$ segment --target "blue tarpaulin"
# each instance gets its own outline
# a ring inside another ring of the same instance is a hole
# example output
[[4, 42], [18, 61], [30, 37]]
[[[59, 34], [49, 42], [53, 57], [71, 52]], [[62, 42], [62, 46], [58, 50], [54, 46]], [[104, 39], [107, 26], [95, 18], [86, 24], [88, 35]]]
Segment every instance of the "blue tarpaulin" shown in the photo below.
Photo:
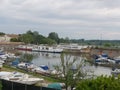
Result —
[[14, 66], [17, 66], [19, 63], [19, 59], [18, 58], [12, 62], [13, 67]]
[[102, 57], [108, 57], [108, 55], [106, 54], [102, 54]]
[[39, 66], [44, 70], [48, 70], [49, 69], [48, 66], [44, 65]]
[[50, 88], [53, 88], [57, 90], [62, 90], [62, 87], [60, 83], [50, 83], [52, 84], [48, 84], [49, 89]]

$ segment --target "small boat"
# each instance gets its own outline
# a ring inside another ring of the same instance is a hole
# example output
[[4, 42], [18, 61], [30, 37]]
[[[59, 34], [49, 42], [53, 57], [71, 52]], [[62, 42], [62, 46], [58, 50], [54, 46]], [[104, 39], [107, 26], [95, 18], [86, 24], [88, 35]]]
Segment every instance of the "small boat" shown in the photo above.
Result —
[[27, 70], [35, 68], [36, 66], [33, 65], [33, 63], [28, 63], [22, 62], [18, 64], [17, 67], [23, 69], [29, 69]]
[[120, 56], [116, 57], [114, 57], [114, 59], [118, 65], [120, 62]]
[[95, 64], [108, 64], [109, 63], [108, 59], [103, 57], [99, 57], [98, 59], [95, 59]]
[[111, 73], [112, 74], [120, 74], [120, 69], [114, 69], [116, 70], [112, 70]]
[[95, 63], [98, 64], [111, 64], [109, 63], [114, 64], [117, 62], [113, 59], [109, 58], [107, 54], [103, 54], [101, 55], [95, 56]]
[[2, 55], [0, 55], [0, 59], [4, 60], [4, 62], [7, 58], [8, 57], [4, 54]]
[[7, 53], [4, 55], [8, 58], [16, 58], [15, 54], [11, 53]]
[[39, 73], [45, 75], [49, 75], [50, 73], [48, 66], [44, 65], [41, 65], [31, 70], [34, 72]]
[[6, 62], [0, 59], [0, 63], [3, 64]]

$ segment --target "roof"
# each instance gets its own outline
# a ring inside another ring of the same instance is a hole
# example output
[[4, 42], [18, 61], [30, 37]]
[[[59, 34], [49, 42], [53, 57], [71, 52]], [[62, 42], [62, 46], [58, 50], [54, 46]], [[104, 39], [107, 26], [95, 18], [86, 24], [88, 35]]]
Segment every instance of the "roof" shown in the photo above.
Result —
[[18, 38], [20, 36], [16, 34], [5, 34], [9, 37], [14, 38]]

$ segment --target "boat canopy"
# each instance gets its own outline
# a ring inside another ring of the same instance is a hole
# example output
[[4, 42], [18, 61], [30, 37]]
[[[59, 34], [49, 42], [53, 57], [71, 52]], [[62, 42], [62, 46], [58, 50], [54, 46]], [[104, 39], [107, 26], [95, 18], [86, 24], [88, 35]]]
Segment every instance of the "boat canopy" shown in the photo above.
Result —
[[48, 66], [44, 65], [41, 65], [40, 68], [42, 68], [44, 70], [48, 70], [49, 69]]
[[103, 54], [100, 56], [104, 57], [108, 57], [108, 55], [107, 54]]

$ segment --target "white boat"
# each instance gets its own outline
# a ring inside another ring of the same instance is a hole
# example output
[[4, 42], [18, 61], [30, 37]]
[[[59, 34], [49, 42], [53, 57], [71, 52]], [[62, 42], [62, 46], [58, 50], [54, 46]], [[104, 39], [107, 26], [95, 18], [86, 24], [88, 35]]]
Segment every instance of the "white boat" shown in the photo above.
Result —
[[[41, 78], [32, 78], [28, 76], [30, 75], [25, 74], [21, 75], [17, 74], [18, 75], [14, 75], [14, 76], [9, 78], [9, 80], [20, 83], [25, 84], [26, 84], [30, 85], [35, 84], [39, 82], [45, 80]], [[16, 78], [17, 78], [17, 79], [16, 80]]]
[[33, 63], [28, 63], [22, 62], [17, 65], [18, 67], [19, 68], [24, 69], [31, 70], [37, 67], [38, 66], [33, 65]]
[[101, 54], [103, 55], [98, 55], [96, 59], [95, 58], [95, 63], [100, 64], [115, 64], [117, 62], [113, 59], [109, 58], [107, 54]]
[[16, 58], [15, 54], [9, 53], [4, 53], [6, 54], [1, 54], [0, 57], [0, 59], [4, 60], [4, 61], [8, 59], [9, 58]]
[[45, 80], [41, 78], [29, 78], [28, 76], [24, 78], [23, 78], [17, 82], [20, 82], [18, 83], [26, 84], [30, 85], [35, 84], [39, 82], [43, 82]]
[[34, 46], [32, 50], [33, 51], [42, 52], [55, 53], [59, 53], [63, 52], [63, 49], [58, 47], [49, 46], [45, 46], [39, 45], [41, 46]]
[[8, 58], [16, 58], [15, 54], [11, 53], [7, 53], [4, 55]]
[[4, 60], [4, 62], [7, 58], [8, 57], [4, 54], [2, 55], [0, 55], [0, 59]]
[[0, 63], [3, 64], [6, 62], [0, 59]]
[[120, 74], [120, 69], [114, 69], [116, 70], [112, 70], [111, 73], [112, 74]]
[[32, 70], [32, 71], [38, 73], [46, 75], [44, 74], [50, 74], [50, 72], [48, 66], [44, 65], [41, 65], [33, 69]]
[[1, 75], [1, 79], [7, 80], [10, 81], [19, 83], [23, 84], [27, 84], [30, 85], [35, 84], [39, 82], [45, 80], [42, 78], [33, 78], [28, 76], [30, 75], [27, 74], [16, 72], [11, 73], [13, 72], [6, 72], [8, 73], [3, 74], [5, 73], [0, 74]]
[[116, 57], [114, 57], [115, 62], [118, 64], [120, 63], [120, 56]]

